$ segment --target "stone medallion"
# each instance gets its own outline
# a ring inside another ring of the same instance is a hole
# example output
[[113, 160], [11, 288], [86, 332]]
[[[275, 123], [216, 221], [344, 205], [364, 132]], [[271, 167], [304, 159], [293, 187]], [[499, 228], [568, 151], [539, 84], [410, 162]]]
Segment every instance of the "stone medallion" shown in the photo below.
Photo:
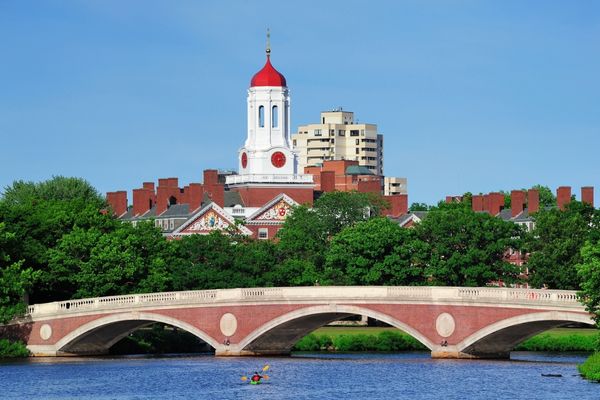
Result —
[[226, 313], [221, 317], [220, 322], [220, 329], [223, 334], [228, 337], [233, 336], [237, 330], [237, 320], [234, 315], [230, 313]]
[[48, 340], [52, 335], [52, 330], [51, 326], [47, 324], [43, 324], [40, 328], [40, 337], [44, 340]]
[[451, 336], [454, 332], [455, 328], [455, 321], [451, 314], [447, 313], [442, 313], [437, 317], [436, 322], [436, 330], [439, 335], [443, 337], [447, 337]]

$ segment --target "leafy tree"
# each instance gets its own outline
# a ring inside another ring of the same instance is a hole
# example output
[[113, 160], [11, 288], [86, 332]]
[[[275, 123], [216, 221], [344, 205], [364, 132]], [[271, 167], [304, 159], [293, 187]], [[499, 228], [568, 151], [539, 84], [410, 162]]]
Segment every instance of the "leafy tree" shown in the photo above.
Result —
[[579, 282], [576, 265], [582, 263], [581, 249], [587, 240], [593, 240], [598, 236], [600, 219], [600, 214], [589, 205], [576, 201], [571, 201], [563, 211], [556, 208], [548, 209], [542, 209], [534, 215], [535, 223], [535, 228], [528, 237], [527, 244], [527, 249], [530, 254], [527, 264], [530, 273], [529, 282], [534, 287], [546, 287], [554, 289], [565, 289], [574, 290], [579, 289]]
[[266, 277], [273, 266], [277, 264], [277, 255], [276, 246], [273, 242], [228, 236], [218, 232], [214, 232], [208, 235], [192, 235], [170, 243], [175, 247], [174, 251], [176, 259], [169, 271], [173, 282], [173, 290], [180, 290], [249, 287], [264, 286], [267, 282]]
[[[37, 183], [17, 181], [11, 186], [6, 188], [0, 200], [0, 221], [6, 222], [6, 230], [14, 235], [16, 240], [5, 250], [13, 260], [23, 260], [24, 264], [36, 271], [41, 271], [40, 278], [47, 283], [51, 278], [46, 276], [49, 258], [49, 249], [53, 248], [64, 234], [70, 232], [74, 227], [87, 228], [94, 226], [105, 230], [105, 225], [112, 226], [112, 217], [100, 214], [100, 209], [105, 206], [104, 201], [95, 189], [84, 180], [76, 178], [55, 177], [48, 181]], [[59, 300], [45, 284], [39, 284], [32, 290], [31, 299], [35, 302]]]
[[326, 263], [325, 282], [330, 284], [345, 285], [406, 285], [423, 283], [423, 271], [412, 262], [412, 254], [415, 246], [414, 231], [402, 228], [396, 223], [386, 218], [375, 218], [346, 228], [333, 238], [330, 248], [326, 256]]
[[323, 224], [327, 234], [331, 237], [339, 232], [344, 228], [352, 225], [358, 222], [367, 220], [373, 217], [379, 216], [382, 209], [386, 208], [387, 202], [379, 195], [372, 193], [348, 192], [327, 192], [314, 202], [314, 209], [318, 215]]
[[516, 277], [519, 269], [503, 260], [505, 253], [511, 248], [518, 248], [521, 228], [517, 225], [483, 213], [476, 213], [466, 207], [448, 205], [439, 209], [430, 211], [425, 219], [415, 227], [415, 234], [424, 244], [415, 257], [415, 262], [421, 262], [431, 284], [455, 286], [482, 286], [495, 281], [512, 282]]
[[600, 329], [600, 239], [593, 241], [589, 241], [582, 247], [581, 252], [582, 261], [577, 266], [578, 275], [581, 280], [581, 287], [580, 298], [589, 312], [595, 315], [596, 324]]
[[12, 262], [5, 250], [14, 239], [14, 234], [5, 231], [5, 223], [0, 223], [0, 323], [6, 323], [14, 317], [25, 312], [26, 308], [25, 299], [27, 292], [31, 287], [36, 275], [30, 268], [23, 268], [23, 260], [16, 262]]
[[72, 296], [77, 298], [148, 292], [165, 291], [170, 284], [166, 266], [170, 256], [170, 249], [166, 240], [152, 222], [141, 222], [135, 226], [118, 222], [114, 229], [108, 232], [102, 232], [99, 228], [82, 229], [77, 227], [60, 239], [56, 247], [50, 250], [49, 269], [44, 283], [52, 287], [52, 292], [64, 298]]
[[421, 203], [415, 202], [411, 204], [409, 208], [409, 211], [413, 212], [416, 211], [427, 211], [429, 210], [429, 206], [425, 203]]

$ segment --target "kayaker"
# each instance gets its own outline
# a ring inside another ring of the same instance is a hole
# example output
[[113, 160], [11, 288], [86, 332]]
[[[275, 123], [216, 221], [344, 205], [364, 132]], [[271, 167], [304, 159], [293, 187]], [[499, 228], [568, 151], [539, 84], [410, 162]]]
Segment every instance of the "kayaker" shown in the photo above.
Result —
[[258, 384], [262, 378], [262, 377], [256, 370], [251, 378], [252, 383], [253, 382], [257, 382]]

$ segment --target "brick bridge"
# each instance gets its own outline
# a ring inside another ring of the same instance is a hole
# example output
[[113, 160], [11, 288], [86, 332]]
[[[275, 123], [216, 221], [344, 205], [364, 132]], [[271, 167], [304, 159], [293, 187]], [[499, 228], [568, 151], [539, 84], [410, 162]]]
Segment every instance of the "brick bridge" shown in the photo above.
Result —
[[325, 287], [260, 288], [234, 289], [158, 293], [93, 298], [32, 305], [27, 316], [1, 330], [21, 337], [34, 356], [97, 355], [107, 353], [110, 347], [135, 330], [156, 322], [167, 324], [192, 333], [214, 348], [216, 356], [265, 355], [286, 355], [301, 337], [324, 325], [351, 315], [365, 315], [387, 323], [411, 335], [429, 348], [433, 358], [507, 358], [515, 345], [540, 332], [569, 323], [593, 324], [591, 316], [578, 301], [574, 291], [565, 291], [498, 288], [428, 287]]

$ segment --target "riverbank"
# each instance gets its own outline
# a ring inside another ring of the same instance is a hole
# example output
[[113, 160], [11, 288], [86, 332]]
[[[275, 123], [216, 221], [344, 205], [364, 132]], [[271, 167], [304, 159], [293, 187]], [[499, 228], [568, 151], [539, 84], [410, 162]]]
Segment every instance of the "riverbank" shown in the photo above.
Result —
[[597, 352], [589, 357], [584, 363], [578, 366], [578, 369], [582, 376], [590, 380], [600, 382], [600, 352]]
[[[409, 335], [394, 328], [384, 327], [325, 327], [316, 330], [299, 341], [294, 347], [294, 351], [322, 351], [326, 352], [369, 351], [381, 351], [385, 352], [400, 351], [427, 350], [425, 346]], [[596, 350], [598, 331], [594, 329], [570, 328], [556, 328], [535, 336], [518, 345], [514, 350], [521, 351], [572, 352], [592, 352]]]

